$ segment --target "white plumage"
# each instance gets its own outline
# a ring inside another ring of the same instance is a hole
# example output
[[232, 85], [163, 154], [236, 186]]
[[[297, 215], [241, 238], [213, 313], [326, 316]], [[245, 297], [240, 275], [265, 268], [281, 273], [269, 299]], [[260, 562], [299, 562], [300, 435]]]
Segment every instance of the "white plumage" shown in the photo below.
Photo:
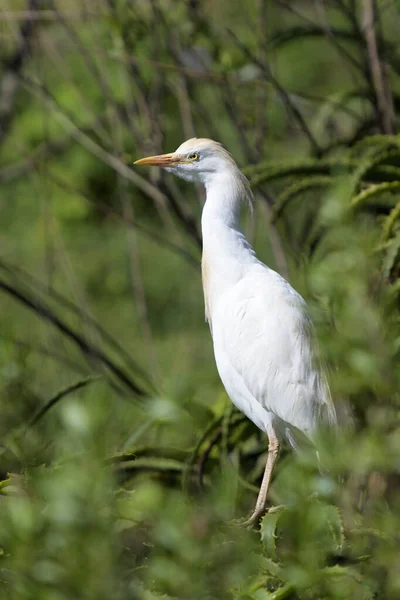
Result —
[[336, 426], [336, 415], [324, 375], [318, 367], [313, 338], [312, 326], [306, 312], [306, 303], [284, 278], [258, 260], [253, 249], [238, 227], [241, 207], [252, 198], [249, 184], [228, 152], [219, 144], [211, 140], [194, 138], [183, 143], [175, 153], [140, 159], [136, 164], [159, 165], [187, 180], [204, 183], [206, 190], [206, 201], [202, 215], [203, 254], [202, 261], [202, 275], [206, 315], [212, 335], [216, 362], [220, 377], [233, 403], [269, 437], [268, 457], [263, 480], [255, 509], [247, 523], [254, 523], [264, 511], [272, 471], [278, 452], [280, 439], [285, 436], [294, 447], [300, 431], [313, 441], [319, 426]]

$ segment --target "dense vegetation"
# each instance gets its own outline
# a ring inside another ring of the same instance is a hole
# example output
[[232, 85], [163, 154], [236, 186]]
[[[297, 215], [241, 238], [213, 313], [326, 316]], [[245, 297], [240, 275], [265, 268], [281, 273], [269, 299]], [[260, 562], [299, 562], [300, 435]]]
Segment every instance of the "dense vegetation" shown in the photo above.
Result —
[[[396, 599], [400, 597], [399, 544], [400, 518], [399, 323], [400, 265], [400, 54], [398, 39], [400, 7], [399, 1], [345, 0], [320, 1], [240, 0], [6, 0], [1, 4], [0, 141], [1, 146], [0, 311], [0, 585], [2, 598], [46, 600], [105, 599], [165, 600]], [[341, 422], [338, 439], [321, 439], [320, 452], [325, 471], [320, 474], [311, 455], [282, 451], [271, 490], [272, 509], [254, 530], [243, 529], [236, 521], [252, 509], [263, 468], [268, 441], [231, 405], [217, 376], [208, 329], [204, 323], [199, 264], [201, 248], [199, 221], [204, 193], [155, 169], [149, 172], [131, 167], [134, 158], [175, 149], [186, 137], [209, 136], [224, 143], [248, 176], [255, 193], [254, 218], [244, 215], [243, 225], [260, 257], [290, 280], [309, 303]]]

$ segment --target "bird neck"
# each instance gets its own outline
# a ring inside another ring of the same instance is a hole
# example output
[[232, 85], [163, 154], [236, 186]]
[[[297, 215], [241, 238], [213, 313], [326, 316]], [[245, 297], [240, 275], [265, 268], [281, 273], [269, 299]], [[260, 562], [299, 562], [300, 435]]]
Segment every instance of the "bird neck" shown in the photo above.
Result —
[[223, 173], [216, 174], [206, 182], [206, 202], [203, 209], [202, 220], [203, 253], [202, 260], [202, 277], [207, 321], [211, 321], [212, 313], [221, 294], [240, 280], [243, 276], [251, 263], [256, 262], [255, 252], [241, 231], [239, 225], [239, 219], [242, 206], [249, 198], [248, 182], [236, 167]]
[[202, 226], [204, 230], [204, 225], [203, 221], [211, 221], [217, 219], [233, 229], [239, 229], [239, 219], [243, 203], [249, 199], [250, 192], [247, 180], [236, 166], [234, 165], [221, 172], [210, 175], [205, 182], [206, 194], [206, 203], [203, 210], [202, 221]]

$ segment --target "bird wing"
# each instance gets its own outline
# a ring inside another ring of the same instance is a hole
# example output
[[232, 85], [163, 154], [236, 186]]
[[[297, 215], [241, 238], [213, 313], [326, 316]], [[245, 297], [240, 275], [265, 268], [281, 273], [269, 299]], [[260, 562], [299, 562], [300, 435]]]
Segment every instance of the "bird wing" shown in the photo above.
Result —
[[216, 352], [224, 353], [224, 361], [242, 380], [254, 399], [266, 409], [287, 423], [310, 435], [324, 422], [328, 424], [336, 421], [335, 412], [324, 375], [316, 363], [316, 356], [311, 323], [306, 314], [304, 300], [280, 275], [260, 264], [251, 269], [249, 273], [221, 296], [213, 322], [214, 340]]

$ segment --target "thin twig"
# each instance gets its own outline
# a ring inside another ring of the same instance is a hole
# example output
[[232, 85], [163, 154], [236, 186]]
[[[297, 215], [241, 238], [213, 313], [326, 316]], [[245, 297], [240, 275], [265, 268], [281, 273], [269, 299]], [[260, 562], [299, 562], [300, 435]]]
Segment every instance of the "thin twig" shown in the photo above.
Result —
[[[126, 228], [128, 257], [131, 279], [131, 285], [134, 298], [134, 302], [147, 351], [147, 356], [154, 379], [159, 373], [159, 369], [153, 339], [152, 331], [148, 316], [146, 294], [143, 281], [141, 259], [137, 233], [135, 228]], [[134, 208], [128, 193], [127, 185], [127, 181], [118, 176], [118, 181], [122, 207], [123, 218], [129, 221], [134, 219]], [[116, 142], [116, 148], [122, 152], [122, 133], [116, 123], [114, 134], [114, 138]]]
[[111, 154], [94, 141], [67, 116], [60, 108], [49, 92], [38, 82], [36, 82], [29, 78], [23, 78], [24, 85], [40, 98], [53, 112], [54, 117], [69, 134], [74, 139], [83, 147], [97, 158], [113, 169], [122, 176], [133, 183], [147, 196], [168, 213], [168, 198], [159, 189], [126, 165], [118, 158]]
[[370, 69], [375, 92], [381, 128], [383, 133], [389, 134], [393, 134], [393, 112], [391, 108], [392, 104], [390, 90], [389, 86], [385, 84], [385, 75], [379, 59], [375, 30], [376, 5], [375, 0], [364, 0], [364, 31], [368, 52]]
[[[58, 20], [58, 14], [53, 10], [36, 10], [14, 11], [2, 11], [0, 13], [0, 21], [30, 21], [28, 22], [43, 21], [45, 22]], [[82, 20], [83, 16], [81, 12], [73, 11], [75, 12], [69, 11], [63, 14], [66, 18], [76, 20]], [[95, 12], [90, 12], [90, 18], [101, 18], [105, 17], [105, 13]]]
[[[132, 100], [136, 105], [138, 109], [137, 114], [140, 118], [140, 120], [145, 127], [149, 136], [152, 131], [152, 116], [147, 102], [145, 85], [143, 80], [139, 75], [136, 65], [130, 62], [129, 69], [129, 78], [132, 88]], [[118, 10], [119, 4], [116, 0], [105, 0], [109, 8], [111, 17], [118, 25], [120, 37], [125, 51], [128, 55], [135, 55], [135, 49], [132, 42], [130, 27], [130, 20], [125, 16], [121, 18]]]
[[[325, 4], [323, 0], [315, 0], [317, 12], [320, 16], [321, 25], [324, 32], [327, 38], [336, 49], [339, 54], [344, 58], [343, 64], [345, 67], [349, 67], [348, 63], [357, 69], [362, 69], [362, 64], [358, 61], [341, 45], [340, 45], [335, 36], [332, 28], [330, 25]], [[355, 81], [354, 74], [352, 70], [348, 68], [348, 71], [350, 75], [353, 79], [353, 84]]]
[[57, 303], [78, 316], [87, 323], [89, 323], [95, 330], [99, 332], [104, 341], [110, 345], [126, 363], [131, 371], [133, 371], [145, 381], [148, 387], [153, 387], [152, 381], [147, 376], [143, 370], [117, 340], [92, 317], [61, 294], [54, 289], [44, 285], [41, 281], [17, 266], [6, 262], [5, 263], [4, 259], [0, 261], [0, 268], [10, 275], [26, 284], [37, 293], [45, 293], [47, 297], [56, 301]]
[[84, 354], [97, 359], [106, 365], [110, 371], [122, 382], [124, 383], [129, 390], [139, 397], [143, 397], [147, 395], [144, 389], [133, 381], [125, 372], [100, 350], [94, 347], [62, 321], [55, 315], [53, 311], [40, 300], [31, 296], [0, 279], [0, 290], [6, 293], [56, 327], [59, 331], [65, 335], [79, 347]]
[[79, 35], [75, 29], [65, 18], [63, 13], [58, 10], [55, 0], [51, 0], [59, 21], [63, 26], [67, 34], [79, 52], [87, 68], [93, 79], [98, 85], [100, 89], [107, 106], [113, 107], [115, 114], [130, 130], [136, 140], [140, 134], [134, 127], [134, 122], [130, 120], [128, 115], [123, 106], [117, 102], [107, 80], [104, 76], [103, 71], [97, 64], [91, 53], [88, 49], [88, 45], [83, 44]]
[[184, 259], [189, 265], [197, 271], [199, 271], [200, 265], [199, 260], [197, 259], [184, 248], [178, 245], [138, 222], [135, 218], [130, 218], [115, 211], [106, 203], [100, 200], [91, 198], [82, 190], [70, 184], [51, 172], [47, 172], [47, 176], [59, 186], [63, 189], [70, 191], [81, 196], [87, 202], [102, 214], [138, 231], [148, 238]]
[[216, 430], [214, 434], [209, 441], [206, 447], [203, 451], [200, 456], [197, 464], [198, 484], [201, 489], [203, 486], [204, 468], [207, 460], [212, 449], [216, 444], [219, 440], [222, 434], [222, 429], [221, 427]]
[[[17, 48], [13, 54], [3, 63], [2, 78], [0, 84], [0, 143], [2, 143], [10, 130], [13, 118], [15, 116], [14, 105], [19, 84], [19, 75], [30, 53], [33, 33], [34, 29], [34, 22], [26, 17], [20, 28]], [[38, 4], [38, 0], [29, 0], [29, 13], [35, 14]]]
[[[201, 71], [187, 68], [179, 65], [155, 61], [140, 57], [125, 56], [112, 54], [100, 51], [115, 60], [122, 62], [131, 62], [138, 65], [148, 66], [155, 70], [159, 70], [167, 72], [179, 73], [190, 79], [201, 82], [204, 80], [217, 84], [223, 87], [228, 83], [233, 86], [247, 87], [252, 86], [264, 88], [269, 88], [273, 87], [273, 83], [260, 77], [256, 77], [248, 81], [233, 75], [223, 75], [209, 71]], [[336, 100], [294, 89], [286, 89], [288, 95], [312, 102], [329, 103], [357, 117], [356, 113]], [[201, 111], [202, 115], [202, 120], [210, 116], [200, 105], [192, 107], [193, 111]], [[213, 124], [209, 123], [206, 128], [211, 128]], [[323, 34], [320, 29], [318, 31]]]
[[261, 69], [265, 75], [265, 76], [274, 86], [286, 109], [295, 119], [303, 132], [308, 139], [315, 155], [319, 156], [321, 151], [318, 143], [311, 132], [301, 113], [297, 107], [292, 101], [288, 93], [273, 75], [267, 63], [261, 63], [237, 37], [233, 30], [227, 29], [228, 33], [242, 51], [244, 55]]
[[39, 354], [47, 358], [58, 362], [69, 368], [74, 371], [84, 376], [88, 376], [87, 370], [82, 367], [79, 363], [62, 354], [60, 354], [51, 349], [51, 351], [46, 348], [42, 346], [37, 345], [33, 345], [23, 340], [19, 339], [12, 338], [8, 338], [1, 336], [3, 342], [9, 343], [34, 353]]
[[273, 219], [273, 212], [271, 203], [267, 194], [266, 194], [261, 190], [259, 190], [259, 194], [263, 197], [264, 201], [262, 204], [266, 215], [266, 219], [268, 227], [268, 238], [274, 258], [277, 271], [288, 281], [290, 281], [290, 277], [289, 268], [283, 243], [278, 229], [274, 226]]
[[48, 411], [52, 408], [61, 400], [72, 393], [77, 391], [88, 385], [88, 384], [99, 380], [102, 377], [96, 376], [98, 377], [88, 377], [73, 384], [64, 389], [59, 392], [42, 406], [37, 412], [31, 419], [26, 426], [24, 432], [31, 428], [39, 422]]
[[[255, 104], [256, 120], [255, 147], [259, 158], [261, 158], [268, 128], [267, 117], [268, 104], [267, 106], [268, 95], [266, 87], [262, 87], [256, 91], [256, 106]], [[268, 58], [268, 49], [267, 45], [268, 33], [268, 4], [266, 0], [258, 0], [257, 11], [258, 16], [257, 37], [257, 46], [258, 58], [263, 64], [267, 62]]]

